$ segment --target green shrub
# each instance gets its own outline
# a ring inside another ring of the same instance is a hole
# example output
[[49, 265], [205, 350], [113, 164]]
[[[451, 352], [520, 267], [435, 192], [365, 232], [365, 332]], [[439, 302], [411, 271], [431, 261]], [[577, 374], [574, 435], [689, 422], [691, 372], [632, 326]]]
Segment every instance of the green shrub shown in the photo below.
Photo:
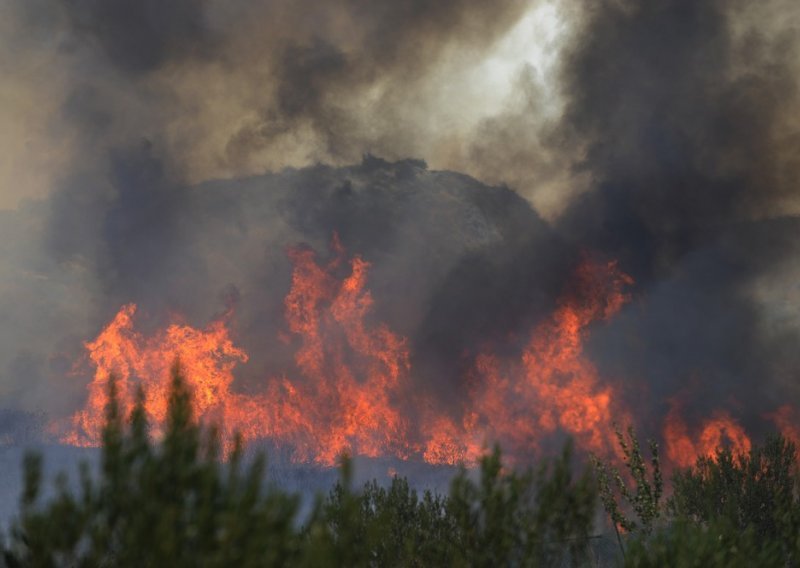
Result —
[[670, 522], [653, 535], [642, 534], [632, 539], [626, 560], [628, 566], [723, 567], [796, 566], [800, 560], [800, 504], [798, 500], [797, 455], [795, 445], [780, 436], [772, 436], [762, 446], [756, 445], [746, 454], [734, 454], [729, 448], [719, 448], [712, 457], [700, 457], [692, 467], [676, 471], [672, 478], [673, 493], [667, 504], [666, 512]]
[[709, 568], [713, 567], [728, 568], [748, 568], [785, 566], [780, 549], [774, 542], [762, 542], [751, 529], [741, 530], [733, 526], [724, 519], [701, 525], [681, 518], [658, 531], [650, 538], [633, 539], [628, 549], [625, 565], [632, 568]]
[[265, 487], [265, 461], [259, 456], [245, 464], [241, 443], [235, 441], [232, 453], [223, 461], [216, 431], [199, 427], [192, 415], [190, 394], [177, 364], [173, 370], [167, 422], [163, 438], [157, 444], [150, 439], [142, 392], [128, 421], [121, 416], [113, 380], [109, 380], [109, 395], [100, 464], [97, 472], [82, 464], [77, 486], [70, 486], [64, 474], [58, 478], [55, 496], [42, 498], [42, 460], [33, 454], [25, 458], [25, 480], [19, 516], [12, 527], [2, 554], [7, 566], [154, 566], [550, 566], [584, 559], [595, 506], [595, 487], [587, 474], [574, 478], [569, 445], [558, 459], [526, 473], [503, 470], [499, 450], [483, 459], [479, 472], [461, 471], [453, 481], [449, 496], [418, 495], [404, 479], [395, 478], [387, 488], [372, 482], [359, 491], [351, 490], [351, 462], [344, 460], [341, 479], [326, 498], [318, 497], [309, 514], [300, 519], [300, 497]]
[[760, 539], [769, 539], [781, 536], [785, 515], [798, 506], [796, 488], [797, 474], [796, 451], [794, 444], [781, 437], [770, 437], [763, 446], [754, 446], [748, 454], [735, 455], [729, 448], [720, 448], [713, 457], [701, 457], [692, 468], [677, 472], [673, 478], [674, 494], [669, 503], [670, 512], [675, 516], [688, 518], [701, 523], [724, 519], [732, 526], [741, 530], [752, 528]]
[[10, 566], [246, 566], [283, 564], [297, 556], [298, 543], [293, 526], [298, 504], [297, 498], [277, 492], [265, 493], [262, 486], [264, 463], [258, 458], [243, 471], [241, 445], [237, 444], [225, 467], [221, 464], [217, 436], [213, 429], [204, 434], [193, 420], [189, 393], [176, 365], [173, 374], [166, 431], [162, 443], [155, 445], [149, 440], [142, 392], [127, 425], [120, 416], [113, 380], [109, 384], [109, 397], [99, 475], [93, 477], [87, 465], [81, 467], [79, 490], [73, 495], [63, 474], [59, 479], [57, 495], [45, 503], [39, 503], [41, 488], [41, 459], [32, 455], [25, 461], [25, 482], [19, 519], [13, 527], [5, 561]]
[[[386, 488], [373, 481], [356, 491], [352, 487], [352, 464], [344, 459], [340, 479], [327, 496], [318, 496], [307, 514], [300, 516], [300, 497], [265, 485], [264, 457], [244, 460], [241, 442], [235, 439], [232, 451], [223, 459], [216, 430], [200, 427], [192, 416], [190, 394], [178, 366], [173, 369], [167, 424], [162, 440], [154, 442], [149, 435], [142, 392], [130, 417], [121, 417], [113, 379], [109, 381], [109, 395], [99, 467], [80, 466], [78, 483], [71, 485], [63, 474], [57, 478], [55, 494], [42, 498], [42, 459], [35, 455], [26, 456], [20, 510], [2, 549], [6, 566], [136, 566], [302, 566], [314, 567], [339, 566], [554, 566], [586, 564], [597, 499], [596, 485], [588, 472], [576, 475], [569, 443], [560, 456], [526, 472], [503, 468], [499, 449], [483, 458], [477, 471], [461, 470], [454, 478], [448, 496], [415, 492], [406, 479], [394, 478]], [[633, 430], [626, 437], [618, 433], [627, 483], [617, 467], [594, 460], [603, 504], [614, 523], [628, 530], [625, 565], [686, 567], [793, 566], [800, 562], [800, 505], [798, 497], [796, 448], [779, 436], [741, 456], [724, 449], [673, 476], [673, 494], [664, 508], [658, 447], [652, 442], [649, 463], [643, 457]]]

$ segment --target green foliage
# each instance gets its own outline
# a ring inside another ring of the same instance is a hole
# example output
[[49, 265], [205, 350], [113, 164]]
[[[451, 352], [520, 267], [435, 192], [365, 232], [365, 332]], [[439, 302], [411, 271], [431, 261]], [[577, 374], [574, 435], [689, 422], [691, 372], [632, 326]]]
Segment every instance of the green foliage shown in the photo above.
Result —
[[421, 499], [404, 479], [395, 478], [387, 489], [370, 482], [358, 495], [350, 491], [345, 474], [345, 482], [337, 484], [317, 513], [310, 530], [326, 537], [317, 541], [328, 544], [326, 552], [318, 557], [331, 559], [330, 566], [554, 566], [567, 561], [576, 564], [585, 558], [596, 500], [594, 485], [587, 472], [575, 480], [572, 471], [571, 449], [568, 445], [563, 454], [550, 465], [541, 466], [538, 470], [521, 473], [503, 470], [499, 449], [482, 459], [477, 481], [473, 479], [470, 471], [462, 470], [453, 480], [449, 497], [443, 498], [426, 491]]
[[482, 566], [557, 565], [567, 558], [574, 564], [585, 558], [596, 500], [595, 488], [587, 471], [578, 480], [573, 479], [571, 463], [571, 446], [567, 445], [559, 459], [536, 470], [523, 473], [503, 472], [499, 450], [484, 458], [481, 463], [479, 481], [474, 483], [464, 471], [454, 480], [447, 506], [448, 513], [453, 517], [457, 529], [456, 564]]
[[336, 483], [326, 500], [318, 507], [308, 530], [312, 536], [308, 545], [318, 548], [313, 557], [330, 566], [426, 566], [451, 564], [455, 527], [446, 510], [447, 499], [425, 491], [421, 499], [405, 479], [395, 477], [387, 489], [371, 481], [358, 494], [349, 489], [348, 466], [344, 466], [343, 482]]
[[588, 472], [576, 475], [570, 444], [559, 457], [527, 471], [504, 469], [498, 448], [481, 460], [479, 469], [456, 474], [447, 497], [414, 490], [405, 479], [395, 478], [387, 487], [372, 481], [356, 491], [352, 487], [352, 463], [344, 458], [340, 479], [327, 496], [318, 496], [307, 514], [300, 516], [300, 497], [265, 486], [265, 460], [258, 456], [245, 460], [240, 439], [224, 457], [216, 430], [201, 428], [194, 419], [188, 388], [177, 365], [173, 370], [167, 422], [159, 442], [151, 439], [141, 391], [131, 415], [125, 420], [118, 405], [114, 380], [110, 380], [101, 458], [97, 467], [81, 466], [77, 483], [70, 484], [63, 474], [56, 479], [55, 491], [43, 498], [43, 460], [35, 455], [26, 456], [19, 515], [2, 547], [6, 566], [178, 566], [368, 566], [556, 566], [585, 564], [598, 495], [615, 526], [626, 530], [625, 566], [792, 566], [800, 564], [800, 504], [796, 447], [779, 436], [741, 456], [724, 449], [673, 476], [673, 497], [663, 506], [663, 484], [657, 445], [650, 441], [650, 460], [645, 460], [633, 430], [617, 434], [623, 458], [623, 470], [594, 459], [595, 482]]
[[150, 439], [142, 391], [128, 420], [121, 415], [113, 379], [109, 381], [109, 395], [100, 464], [96, 471], [83, 464], [77, 485], [70, 485], [64, 475], [57, 479], [55, 495], [42, 497], [42, 459], [32, 454], [26, 458], [20, 512], [2, 552], [7, 567], [28, 566], [173, 566], [551, 566], [584, 559], [595, 506], [595, 488], [588, 474], [574, 477], [569, 446], [553, 463], [524, 473], [503, 470], [499, 450], [483, 459], [479, 472], [463, 471], [454, 479], [449, 497], [417, 493], [405, 479], [395, 478], [387, 488], [371, 482], [358, 492], [351, 489], [351, 463], [344, 459], [341, 479], [326, 498], [318, 497], [308, 516], [299, 517], [300, 497], [265, 487], [265, 461], [259, 457], [245, 462], [240, 441], [223, 461], [217, 431], [201, 429], [193, 418], [190, 394], [177, 364], [173, 370], [168, 416], [162, 439], [156, 444]]
[[650, 480], [648, 476], [648, 469], [633, 427], [629, 425], [627, 441], [620, 429], [614, 428], [623, 457], [623, 464], [629, 478], [633, 483], [633, 489], [626, 483], [619, 469], [592, 455], [600, 500], [612, 523], [622, 556], [625, 559], [625, 550], [620, 532], [620, 528], [627, 533], [647, 537], [653, 532], [656, 522], [662, 515], [663, 480], [657, 442], [648, 439], [650, 454]]
[[212, 430], [204, 435], [193, 420], [188, 390], [176, 365], [174, 369], [167, 425], [162, 442], [155, 447], [149, 440], [142, 392], [127, 426], [120, 415], [113, 379], [110, 383], [100, 474], [95, 478], [86, 466], [82, 466], [77, 496], [69, 490], [65, 477], [61, 477], [56, 497], [41, 505], [41, 459], [32, 456], [25, 462], [25, 482], [20, 517], [13, 529], [5, 561], [11, 566], [127, 566], [270, 565], [286, 563], [295, 555], [297, 547], [293, 521], [298, 506], [296, 497], [262, 491], [263, 459], [242, 468], [241, 446], [237, 444], [223, 472], [216, 433]]
[[772, 437], [762, 446], [754, 446], [748, 454], [736, 455], [728, 448], [720, 448], [713, 457], [701, 457], [692, 468], [677, 472], [673, 479], [674, 493], [668, 505], [673, 515], [704, 523], [718, 519], [726, 519], [732, 526], [742, 530], [751, 527], [759, 538], [773, 538], [779, 536], [785, 518], [797, 505], [796, 482], [797, 478], [796, 449], [792, 443], [781, 437]]
[[649, 539], [644, 534], [631, 543], [626, 564], [632, 566], [735, 566], [795, 566], [800, 559], [800, 502], [798, 498], [796, 447], [783, 437], [770, 437], [763, 446], [755, 446], [746, 454], [737, 455], [727, 448], [719, 448], [713, 457], [700, 457], [693, 467], [677, 471], [673, 477], [673, 494], [666, 506], [671, 523]]
[[773, 542], [763, 543], [752, 530], [741, 531], [723, 519], [707, 524], [701, 525], [682, 519], [659, 531], [649, 539], [640, 538], [632, 541], [629, 547], [625, 565], [634, 568], [708, 568], [712, 567], [733, 568], [769, 567], [786, 565], [782, 558], [780, 548]]
[[780, 436], [772, 436], [762, 446], [754, 445], [747, 454], [734, 454], [729, 448], [720, 448], [713, 457], [701, 457], [692, 468], [677, 472], [673, 479], [674, 494], [668, 505], [671, 515], [704, 526], [722, 523], [741, 533], [750, 532], [763, 545], [774, 545], [780, 547], [787, 562], [800, 560], [800, 500], [798, 482], [797, 450], [794, 444]]

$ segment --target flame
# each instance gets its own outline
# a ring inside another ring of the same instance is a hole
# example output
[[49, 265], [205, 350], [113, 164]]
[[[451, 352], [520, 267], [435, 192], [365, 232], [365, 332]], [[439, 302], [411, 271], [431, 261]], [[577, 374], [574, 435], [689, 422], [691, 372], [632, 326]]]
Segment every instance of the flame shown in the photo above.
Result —
[[166, 379], [176, 358], [180, 360], [189, 385], [193, 389], [195, 410], [200, 418], [222, 422], [227, 418], [229, 401], [237, 397], [229, 390], [233, 379], [232, 371], [238, 362], [246, 362], [248, 358], [245, 352], [234, 346], [223, 320], [213, 322], [204, 330], [174, 323], [150, 337], [145, 337], [134, 330], [133, 320], [137, 307], [133, 304], [124, 305], [94, 341], [85, 343], [89, 358], [96, 369], [94, 379], [88, 387], [89, 392], [86, 406], [72, 417], [70, 431], [61, 438], [62, 442], [80, 446], [99, 445], [107, 393], [106, 384], [111, 374], [116, 377], [121, 410], [126, 414], [132, 410], [138, 385], [143, 385], [146, 394], [145, 407], [158, 432], [166, 417], [169, 383]]
[[698, 457], [714, 457], [718, 448], [725, 446], [730, 447], [734, 454], [747, 454], [751, 448], [751, 441], [742, 427], [731, 417], [725, 412], [719, 411], [711, 418], [704, 421], [697, 435], [693, 439], [679, 412], [680, 406], [674, 403], [666, 419], [663, 434], [666, 445], [666, 454], [670, 461], [678, 467], [688, 467], [694, 464]]
[[775, 424], [783, 436], [794, 443], [797, 448], [800, 448], [800, 427], [796, 411], [790, 405], [783, 405], [774, 412], [768, 416]]
[[633, 280], [619, 270], [616, 263], [599, 264], [584, 260], [576, 272], [574, 292], [563, 297], [558, 308], [548, 319], [534, 328], [519, 360], [502, 361], [494, 355], [485, 353], [478, 356], [473, 372], [471, 394], [472, 408], [459, 428], [452, 424], [438, 424], [428, 445], [425, 456], [428, 461], [453, 461], [453, 456], [471, 462], [485, 450], [485, 444], [478, 441], [501, 440], [512, 450], [512, 454], [535, 452], [543, 435], [561, 430], [574, 436], [581, 447], [599, 454], [606, 454], [614, 449], [614, 421], [625, 423], [627, 414], [613, 405], [614, 391], [609, 385], [602, 386], [596, 369], [583, 352], [583, 340], [592, 321], [609, 319], [630, 299], [624, 290]]
[[410, 454], [406, 420], [392, 401], [407, 389], [410, 366], [406, 340], [391, 332], [384, 324], [370, 326], [365, 321], [374, 301], [365, 287], [369, 263], [356, 256], [350, 263], [351, 274], [340, 282], [333, 275], [342, 260], [336, 240], [333, 247], [340, 254], [324, 268], [317, 265], [314, 251], [297, 249], [290, 251], [290, 258], [294, 264], [292, 287], [285, 301], [285, 316], [290, 330], [301, 342], [295, 358], [302, 380], [294, 381], [284, 380], [272, 385], [263, 403], [261, 430], [255, 425], [254, 435], [271, 437], [294, 445], [299, 459], [331, 464], [344, 452], [374, 457], [389, 454], [405, 458]]
[[337, 255], [327, 266], [318, 266], [313, 250], [291, 249], [288, 255], [294, 266], [292, 287], [284, 302], [289, 331], [301, 343], [294, 358], [300, 375], [294, 382], [283, 377], [270, 381], [261, 395], [244, 395], [231, 391], [235, 366], [248, 360], [247, 354], [233, 344], [224, 317], [201, 330], [175, 323], [147, 338], [134, 330], [135, 304], [125, 305], [95, 340], [84, 344], [95, 371], [86, 405], [71, 418], [69, 431], [60, 438], [62, 442], [80, 446], [99, 445], [106, 398], [106, 383], [112, 374], [117, 378], [121, 409], [127, 414], [133, 407], [136, 388], [140, 383], [146, 391], [145, 409], [158, 434], [163, 425], [167, 411], [169, 367], [179, 358], [194, 399], [195, 411], [200, 420], [218, 423], [227, 434], [238, 430], [246, 439], [269, 438], [295, 446], [295, 459], [331, 465], [344, 451], [372, 457], [388, 453], [404, 458], [409, 456], [405, 419], [392, 403], [407, 383], [409, 360], [405, 340], [392, 333], [385, 325], [369, 326], [365, 322], [373, 301], [365, 286], [369, 264], [357, 256], [350, 261], [350, 275], [340, 281], [333, 275], [342, 262], [341, 248], [336, 239], [332, 246]]
[[[266, 376], [259, 392], [244, 395], [233, 388], [235, 369], [249, 360], [246, 352], [235, 344], [229, 326], [234, 315], [229, 312], [200, 330], [177, 320], [147, 336], [135, 329], [136, 305], [125, 304], [94, 340], [85, 343], [88, 364], [94, 369], [85, 406], [59, 426], [63, 443], [84, 446], [100, 445], [108, 377], [116, 376], [121, 410], [129, 414], [140, 384], [146, 392], [145, 408], [157, 437], [162, 432], [167, 410], [170, 366], [179, 358], [194, 399], [196, 417], [218, 424], [226, 438], [238, 431], [246, 440], [267, 439], [293, 449], [294, 460], [332, 466], [342, 453], [375, 457], [419, 458], [434, 464], [474, 463], [492, 443], [499, 442], [512, 460], [539, 452], [556, 432], [570, 434], [581, 448], [603, 456], [618, 452], [613, 424], [631, 424], [630, 413], [622, 406], [612, 381], [602, 378], [583, 349], [590, 327], [610, 319], [631, 299], [626, 290], [634, 282], [614, 262], [598, 263], [585, 258], [576, 270], [572, 283], [551, 314], [521, 336], [521, 343], [487, 348], [476, 354], [464, 382], [467, 386], [460, 409], [447, 412], [432, 397], [414, 387], [407, 341], [382, 323], [372, 321], [373, 298], [367, 287], [370, 264], [357, 255], [348, 260], [341, 244], [334, 235], [330, 260], [323, 263], [309, 247], [294, 247], [287, 252], [293, 267], [291, 286], [283, 302], [287, 330], [278, 337], [285, 348], [293, 350], [295, 369], [289, 376]], [[751, 443], [743, 428], [726, 412], [717, 412], [692, 433], [681, 417], [679, 404], [673, 404], [662, 429], [668, 461], [680, 467], [691, 465], [698, 456], [711, 456], [724, 443], [737, 452], [749, 452]], [[789, 438], [800, 441], [800, 430], [789, 406], [770, 416]]]

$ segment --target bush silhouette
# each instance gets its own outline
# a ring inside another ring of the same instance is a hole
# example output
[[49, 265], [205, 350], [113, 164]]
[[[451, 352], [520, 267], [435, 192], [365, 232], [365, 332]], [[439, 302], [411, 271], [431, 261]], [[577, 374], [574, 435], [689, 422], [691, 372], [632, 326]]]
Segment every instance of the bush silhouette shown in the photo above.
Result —
[[[586, 469], [577, 476], [569, 443], [559, 455], [526, 472], [504, 467], [499, 449], [485, 456], [475, 471], [463, 469], [454, 477], [448, 494], [418, 493], [405, 478], [395, 477], [386, 487], [373, 481], [356, 490], [352, 486], [352, 463], [343, 458], [340, 479], [326, 496], [317, 495], [311, 507], [301, 508], [301, 497], [268, 485], [264, 456], [245, 456], [240, 439], [231, 440], [224, 455], [216, 429], [199, 425], [192, 414], [191, 394], [177, 364], [172, 372], [167, 421], [160, 441], [151, 439], [141, 391], [130, 417], [121, 416], [114, 380], [110, 379], [100, 462], [96, 469], [82, 464], [77, 483], [70, 484], [64, 474], [57, 478], [55, 492], [44, 498], [42, 457], [28, 454], [24, 463], [25, 479], [18, 516], [4, 540], [2, 555], [5, 566], [120, 566], [124, 567], [253, 566], [556, 566], [589, 564], [588, 549], [597, 509], [597, 485]], [[657, 447], [652, 443], [650, 465], [644, 460], [632, 429], [627, 439], [620, 434], [625, 468], [634, 485], [624, 482], [618, 468], [595, 461], [603, 503], [612, 520], [629, 529], [625, 558], [604, 558], [605, 565], [652, 566], [795, 566], [800, 562], [800, 504], [797, 481], [797, 456], [795, 446], [778, 436], [740, 456], [724, 449], [673, 475], [673, 493], [665, 506]]]
[[24, 485], [19, 516], [12, 527], [2, 554], [7, 566], [446, 566], [549, 566], [567, 562], [576, 564], [584, 558], [595, 507], [594, 485], [588, 474], [574, 477], [570, 448], [551, 463], [524, 473], [503, 470], [499, 449], [483, 459], [478, 473], [463, 470], [454, 478], [450, 495], [418, 494], [403, 478], [394, 478], [388, 488], [371, 481], [358, 491], [351, 489], [351, 463], [345, 458], [341, 470], [342, 478], [325, 498], [318, 496], [310, 512], [300, 517], [300, 497], [266, 486], [264, 457], [244, 460], [242, 444], [236, 439], [224, 460], [216, 430], [199, 426], [192, 414], [191, 395], [178, 365], [173, 368], [167, 422], [162, 440], [154, 442], [149, 435], [142, 391], [129, 418], [121, 416], [114, 380], [109, 380], [109, 394], [99, 470], [82, 465], [77, 486], [70, 486], [65, 475], [58, 477], [55, 496], [42, 498], [42, 459], [35, 455], [26, 456]]

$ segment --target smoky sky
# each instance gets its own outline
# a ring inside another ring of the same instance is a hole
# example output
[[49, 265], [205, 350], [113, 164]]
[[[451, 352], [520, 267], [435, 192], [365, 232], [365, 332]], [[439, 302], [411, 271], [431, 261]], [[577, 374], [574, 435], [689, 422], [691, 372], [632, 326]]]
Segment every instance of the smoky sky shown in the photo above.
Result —
[[785, 396], [796, 399], [795, 382], [780, 369], [797, 368], [798, 358], [783, 346], [797, 341], [797, 335], [765, 333], [764, 312], [752, 297], [752, 285], [761, 275], [796, 257], [797, 219], [783, 213], [789, 197], [797, 194], [797, 161], [800, 151], [797, 131], [787, 127], [797, 107], [796, 42], [756, 27], [742, 31], [741, 44], [733, 36], [737, 3], [659, 1], [630, 4], [598, 3], [587, 16], [587, 29], [567, 51], [563, 86], [571, 93], [561, 125], [566, 133], [586, 143], [585, 157], [575, 165], [591, 172], [595, 187], [575, 202], [559, 224], [565, 235], [608, 252], [638, 281], [638, 305], [597, 335], [599, 358], [609, 364], [606, 372], [624, 375], [635, 385], [644, 381], [657, 405], [677, 396], [698, 415], [707, 415], [709, 405], [730, 406], [753, 423], [754, 414]]
[[304, 242], [325, 256], [332, 233], [372, 264], [369, 285], [376, 299], [373, 316], [409, 338], [417, 383], [443, 400], [458, 399], [465, 369], [482, 346], [519, 336], [549, 314], [582, 253], [614, 260], [635, 279], [631, 302], [616, 319], [592, 327], [589, 354], [630, 400], [644, 400], [652, 430], [677, 397], [699, 418], [711, 399], [754, 428], [777, 401], [800, 401], [792, 370], [798, 369], [796, 309], [798, 178], [800, 170], [798, 7], [780, 0], [759, 3], [688, 0], [551, 2], [566, 30], [548, 47], [557, 61], [548, 69], [526, 64], [514, 72], [509, 99], [487, 114], [468, 114], [495, 86], [488, 82], [464, 100], [454, 96], [471, 62], [492, 51], [530, 10], [547, 3], [454, 1], [233, 1], [34, 0], [7, 3], [2, 45], [9, 109], [23, 109], [13, 128], [31, 139], [7, 142], [13, 159], [27, 143], [32, 157], [20, 180], [47, 186], [3, 214], [0, 370], [8, 405], [63, 414], [80, 405], [83, 388], [63, 379], [81, 346], [127, 301], [142, 305], [143, 325], [158, 325], [176, 312], [200, 326], [230, 305], [235, 306], [238, 339], [254, 358], [240, 378], [243, 389], [271, 369], [291, 369], [292, 361], [271, 347], [282, 328], [282, 301], [291, 280], [286, 248]]
[[796, 169], [800, 147], [796, 131], [780, 132], [797, 105], [796, 49], [792, 42], [778, 49], [774, 38], [750, 29], [743, 46], [735, 44], [731, 36], [731, 2], [654, 2], [626, 6], [608, 2], [593, 9], [586, 33], [568, 50], [564, 89], [571, 93], [562, 126], [587, 144], [585, 157], [577, 166], [591, 170], [597, 188], [574, 206], [565, 224], [579, 225], [584, 238], [598, 239], [601, 247], [622, 256], [628, 269], [647, 279], [656, 277], [684, 255], [743, 220], [780, 213], [780, 202], [796, 192]]

